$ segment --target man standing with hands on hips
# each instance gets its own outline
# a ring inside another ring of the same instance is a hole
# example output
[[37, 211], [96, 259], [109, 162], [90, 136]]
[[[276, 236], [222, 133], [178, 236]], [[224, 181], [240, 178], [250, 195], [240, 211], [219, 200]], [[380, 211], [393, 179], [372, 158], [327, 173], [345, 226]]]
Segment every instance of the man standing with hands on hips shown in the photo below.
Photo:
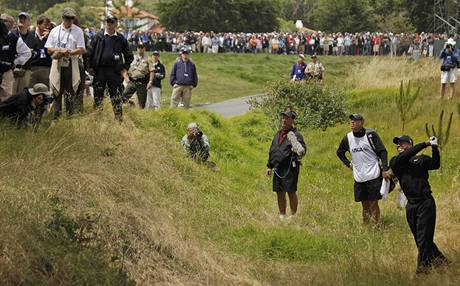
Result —
[[192, 89], [197, 87], [198, 82], [198, 78], [195, 64], [189, 59], [189, 54], [188, 50], [184, 48], [180, 50], [180, 59], [176, 61], [173, 67], [171, 72], [169, 81], [173, 88], [171, 99], [171, 108], [174, 108], [178, 106], [182, 99], [185, 108], [190, 108], [190, 105], [192, 93]]
[[[342, 140], [337, 150], [337, 155], [344, 164], [353, 171], [354, 181], [354, 196], [356, 202], [361, 202], [363, 209], [363, 223], [368, 224], [372, 221], [375, 225], [379, 225], [380, 215], [380, 209], [377, 201], [382, 198], [380, 191], [382, 184], [382, 177], [387, 180], [391, 179], [388, 170], [387, 151], [382, 141], [376, 132], [372, 129], [368, 129], [364, 128], [364, 119], [362, 115], [358, 114], [349, 115], [351, 131]], [[345, 155], [346, 151], [350, 153], [352, 157], [352, 162]]]
[[[436, 137], [432, 137], [427, 141], [414, 146], [413, 141], [408, 135], [403, 135], [392, 140], [397, 146], [398, 155], [393, 157], [390, 162], [390, 166], [393, 173], [398, 179], [404, 193], [408, 200], [406, 207], [406, 218], [416, 243], [418, 250], [417, 267], [416, 274], [421, 274], [425, 273], [432, 267], [440, 266], [449, 262], [446, 258], [439, 250], [434, 242], [434, 235], [436, 220], [436, 206], [428, 179], [430, 170], [435, 170], [440, 168], [440, 156], [437, 139]], [[425, 155], [416, 155], [421, 151], [430, 146], [432, 147], [432, 157]]]
[[300, 159], [306, 154], [306, 146], [303, 137], [300, 133], [294, 126], [294, 121], [297, 115], [294, 111], [288, 110], [281, 113], [282, 128], [274, 136], [269, 152], [269, 157], [267, 165], [267, 176], [273, 176], [273, 192], [276, 192], [280, 219], [283, 220], [286, 218], [286, 210], [287, 204], [286, 197], [286, 193], [288, 194], [292, 217], [296, 214], [298, 205], [297, 188], [298, 178], [300, 170]]

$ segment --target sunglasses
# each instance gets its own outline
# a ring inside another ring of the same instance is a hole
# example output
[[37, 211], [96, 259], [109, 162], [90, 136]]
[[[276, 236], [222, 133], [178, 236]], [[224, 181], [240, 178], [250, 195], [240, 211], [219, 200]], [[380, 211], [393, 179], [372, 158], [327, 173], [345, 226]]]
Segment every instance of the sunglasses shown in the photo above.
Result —
[[107, 20], [106, 22], [111, 24], [115, 24], [117, 22], [114, 20]]
[[62, 17], [67, 20], [73, 20], [76, 18], [74, 17], [66, 16]]

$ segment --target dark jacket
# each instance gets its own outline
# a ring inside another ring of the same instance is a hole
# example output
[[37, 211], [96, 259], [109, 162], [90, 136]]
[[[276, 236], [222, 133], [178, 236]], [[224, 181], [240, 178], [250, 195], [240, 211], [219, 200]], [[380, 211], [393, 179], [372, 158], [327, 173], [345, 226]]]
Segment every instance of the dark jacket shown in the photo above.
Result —
[[[0, 52], [0, 73], [3, 73], [8, 71], [14, 69], [14, 60], [17, 54], [16, 48], [17, 49], [18, 36], [17, 36], [12, 33], [8, 33], [7, 31], [7, 34], [2, 34], [0, 38], [0, 43], [1, 47]], [[6, 31], [2, 31], [3, 33]]]
[[198, 83], [198, 78], [196, 69], [195, 65], [192, 61], [188, 60], [189, 61], [178, 60], [174, 65], [171, 72], [169, 81], [172, 86], [176, 84], [181, 85], [190, 85], [196, 87]]
[[429, 177], [428, 170], [435, 170], [440, 168], [440, 154], [437, 146], [432, 146], [432, 158], [426, 155], [415, 156], [421, 151], [428, 146], [424, 143], [420, 143], [392, 158], [390, 162], [390, 166], [393, 172], [398, 179], [405, 195], [409, 200], [423, 198], [429, 196], [431, 193], [431, 188], [428, 181]]
[[305, 71], [306, 67], [306, 65], [304, 64], [299, 65], [299, 63], [295, 63], [293, 66], [291, 73], [291, 75], [290, 79], [293, 80], [295, 75], [295, 80], [302, 80], [306, 79]]
[[[279, 138], [281, 134], [282, 130], [279, 130], [275, 135], [272, 142], [269, 152], [269, 157], [267, 167], [271, 169], [274, 168], [278, 168], [280, 169], [289, 167], [291, 160], [299, 164], [299, 159], [296, 154], [292, 150], [292, 145], [287, 138], [287, 137], [283, 140], [281, 144], [279, 144]], [[296, 136], [298, 141], [304, 148], [306, 151], [306, 145], [304, 141], [303, 137], [297, 129], [294, 128], [285, 132], [293, 131]]]
[[155, 75], [154, 80], [152, 85], [155, 87], [161, 88], [161, 79], [162, 81], [165, 77], [165, 68], [163, 64], [159, 61], [154, 65], [154, 73], [157, 74], [159, 74], [159, 78]]
[[[112, 37], [113, 41], [114, 57], [115, 54], [120, 56], [120, 58], [117, 62], [115, 68], [118, 72], [124, 69], [129, 70], [130, 65], [134, 58], [133, 54], [129, 47], [128, 42], [124, 36], [118, 33], [115, 34], [117, 35]], [[95, 35], [91, 42], [90, 49], [88, 52], [89, 67], [96, 71], [100, 65], [103, 53], [105, 47], [104, 40], [105, 36], [104, 33], [104, 29]]]
[[0, 117], [7, 119], [15, 123], [22, 124], [27, 123], [28, 115], [34, 110], [31, 104], [32, 100], [32, 96], [26, 88], [22, 91], [15, 95], [0, 103]]
[[[362, 137], [367, 135], [373, 150], [379, 158], [381, 162], [381, 166], [384, 171], [388, 171], [388, 153], [382, 141], [376, 132], [372, 129], [364, 129], [359, 132], [354, 134], [355, 137]], [[345, 153], [350, 151], [348, 139], [347, 134], [342, 140], [336, 152], [337, 155], [342, 162], [348, 167], [350, 167], [351, 163], [345, 155]]]
[[32, 56], [30, 61], [32, 66], [34, 66], [51, 67], [52, 61], [52, 59], [48, 52], [48, 49], [44, 47], [49, 36], [47, 36], [40, 40], [39, 36], [35, 33], [35, 40], [34, 51], [32, 52]]
[[18, 28], [16, 28], [11, 31], [15, 36], [20, 37], [21, 37], [23, 41], [32, 51], [32, 57], [24, 64], [23, 68], [28, 69], [30, 69], [31, 64], [35, 55], [34, 56], [34, 51], [37, 49], [38, 43], [36, 40], [34, 31], [28, 30], [25, 34], [21, 34]]

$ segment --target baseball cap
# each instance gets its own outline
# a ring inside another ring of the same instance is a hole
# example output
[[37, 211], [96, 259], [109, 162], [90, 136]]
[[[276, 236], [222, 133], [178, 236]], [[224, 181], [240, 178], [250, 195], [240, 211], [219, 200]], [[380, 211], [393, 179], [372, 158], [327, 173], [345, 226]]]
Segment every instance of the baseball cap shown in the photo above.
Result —
[[137, 48], [145, 48], [144, 44], [143, 43], [139, 43], [137, 46]]
[[411, 137], [407, 135], [402, 135], [398, 137], [394, 137], [393, 142], [394, 144], [398, 145], [400, 141], [410, 143], [408, 144], [413, 144], [413, 141]]
[[292, 119], [295, 119], [297, 117], [297, 113], [293, 111], [283, 111], [285, 112], [281, 112], [280, 115], [286, 116]]
[[180, 54], [189, 54], [189, 51], [185, 48], [181, 48], [180, 50]]
[[73, 8], [69, 7], [67, 7], [62, 10], [62, 15], [63, 17], [74, 18], [77, 16], [76, 12]]
[[354, 120], [364, 120], [364, 117], [362, 115], [358, 114], [350, 114], [349, 117], [349, 119]]
[[110, 15], [106, 17], [106, 22], [118, 22], [118, 18], [116, 16]]
[[156, 50], [151, 53], [154, 55], [160, 55], [160, 52]]
[[313, 58], [317, 58], [317, 56], [318, 55], [314, 54], [310, 57]]
[[304, 59], [305, 59], [305, 55], [303, 54], [299, 54], [298, 57]]
[[19, 13], [18, 16], [19, 17], [25, 17], [29, 19], [30, 19], [30, 15], [26, 12], [23, 11]]
[[198, 128], [198, 126], [196, 122], [192, 122], [187, 125], [187, 129], [194, 129]]

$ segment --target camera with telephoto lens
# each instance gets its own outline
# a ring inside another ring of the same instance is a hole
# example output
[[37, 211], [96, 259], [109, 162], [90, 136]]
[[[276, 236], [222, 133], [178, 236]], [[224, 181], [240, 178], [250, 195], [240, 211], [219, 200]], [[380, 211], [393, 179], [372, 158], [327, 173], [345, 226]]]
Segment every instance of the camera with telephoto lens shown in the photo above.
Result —
[[52, 96], [51, 96], [47, 95], [49, 96], [44, 96], [43, 99], [42, 105], [46, 105], [50, 104], [54, 101], [54, 97]]
[[199, 130], [198, 130], [192, 134], [198, 139], [201, 139], [202, 135], [203, 137], [203, 132]]

